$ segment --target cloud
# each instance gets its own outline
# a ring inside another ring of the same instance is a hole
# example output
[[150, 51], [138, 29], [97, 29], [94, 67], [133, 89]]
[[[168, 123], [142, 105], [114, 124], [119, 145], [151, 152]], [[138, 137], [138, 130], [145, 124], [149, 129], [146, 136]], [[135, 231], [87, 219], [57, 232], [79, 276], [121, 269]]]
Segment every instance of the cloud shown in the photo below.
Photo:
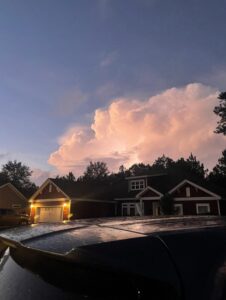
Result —
[[109, 66], [117, 59], [118, 55], [117, 51], [113, 51], [111, 52], [104, 56], [105, 57], [101, 60], [100, 64], [100, 67], [107, 67]]
[[52, 177], [52, 173], [51, 172], [42, 170], [38, 168], [36, 168], [32, 170], [33, 174], [32, 172], [31, 181], [32, 181], [39, 186], [44, 182], [47, 178]]
[[81, 174], [90, 160], [99, 160], [107, 162], [110, 170], [115, 171], [122, 164], [129, 166], [134, 163], [139, 162], [151, 163], [158, 157], [164, 154], [176, 159], [182, 156], [187, 157], [192, 151], [207, 167], [211, 168], [216, 162], [225, 146], [225, 137], [213, 133], [217, 122], [217, 117], [213, 112], [214, 106], [218, 103], [217, 96], [219, 92], [212, 88], [198, 83], [194, 83], [181, 88], [172, 88], [167, 90], [144, 101], [137, 99], [120, 98], [113, 100], [109, 106], [105, 108], [96, 110], [94, 116], [91, 126], [83, 127], [77, 125], [71, 126], [59, 140], [59, 149], [51, 154], [48, 161], [51, 165], [55, 166], [59, 172], [65, 173], [71, 170], [77, 174]]
[[0, 160], [4, 160], [9, 157], [9, 153], [0, 153]]

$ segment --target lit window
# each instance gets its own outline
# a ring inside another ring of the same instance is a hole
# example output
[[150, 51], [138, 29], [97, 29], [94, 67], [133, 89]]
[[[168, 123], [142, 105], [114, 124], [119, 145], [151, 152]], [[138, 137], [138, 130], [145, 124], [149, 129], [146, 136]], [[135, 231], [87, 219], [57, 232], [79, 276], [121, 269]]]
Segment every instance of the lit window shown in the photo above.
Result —
[[141, 190], [145, 188], [145, 183], [144, 179], [140, 180], [134, 180], [130, 182], [130, 190]]
[[207, 203], [204, 204], [204, 203], [200, 204], [196, 204], [196, 210], [197, 214], [209, 214], [210, 212], [210, 205]]

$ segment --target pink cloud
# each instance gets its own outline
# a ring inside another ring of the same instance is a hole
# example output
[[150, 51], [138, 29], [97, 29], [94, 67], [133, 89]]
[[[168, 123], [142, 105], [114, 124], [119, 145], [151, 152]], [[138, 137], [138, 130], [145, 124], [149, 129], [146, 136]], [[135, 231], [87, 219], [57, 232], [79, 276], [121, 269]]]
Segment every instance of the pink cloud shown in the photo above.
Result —
[[218, 102], [217, 97], [219, 92], [212, 88], [198, 83], [194, 83], [181, 88], [172, 88], [167, 90], [144, 101], [137, 99], [133, 99], [121, 98], [113, 100], [107, 108], [95, 110], [93, 121], [90, 127], [72, 126], [59, 140], [59, 149], [51, 154], [48, 161], [51, 165], [55, 166], [59, 172], [65, 173], [71, 170], [78, 175], [82, 173], [90, 160], [99, 160], [107, 162], [110, 170], [115, 171], [122, 164], [128, 167], [132, 164], [138, 162], [152, 163], [158, 157], [164, 154], [176, 159], [182, 156], [187, 157], [192, 151], [209, 169], [215, 164], [222, 151], [225, 147], [225, 136], [213, 134], [217, 121], [217, 117], [213, 112], [213, 108]]
[[31, 181], [36, 182], [34, 183], [38, 185], [38, 186], [42, 184], [46, 179], [52, 176], [51, 172], [42, 170], [37, 168], [33, 169], [32, 172]]

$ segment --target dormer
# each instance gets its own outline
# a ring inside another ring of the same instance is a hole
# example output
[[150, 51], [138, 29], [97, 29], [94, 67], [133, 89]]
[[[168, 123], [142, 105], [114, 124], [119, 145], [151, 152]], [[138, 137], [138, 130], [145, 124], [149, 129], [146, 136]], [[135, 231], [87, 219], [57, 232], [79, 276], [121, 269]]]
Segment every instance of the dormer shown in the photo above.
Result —
[[125, 178], [128, 180], [128, 190], [131, 191], [140, 191], [146, 188], [147, 184], [147, 178], [143, 176], [135, 176], [133, 177], [129, 177]]

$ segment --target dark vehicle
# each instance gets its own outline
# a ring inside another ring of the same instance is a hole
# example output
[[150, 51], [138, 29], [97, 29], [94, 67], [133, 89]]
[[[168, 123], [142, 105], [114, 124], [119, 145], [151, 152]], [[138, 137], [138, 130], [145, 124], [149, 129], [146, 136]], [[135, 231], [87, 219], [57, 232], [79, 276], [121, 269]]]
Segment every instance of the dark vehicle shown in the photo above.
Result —
[[21, 213], [16, 213], [14, 210], [10, 209], [0, 209], [0, 226], [11, 226], [22, 225], [26, 225], [30, 223], [30, 220], [29, 215]]
[[179, 299], [198, 300], [226, 299], [226, 226], [222, 225], [209, 225], [211, 222], [201, 226], [199, 222], [195, 225], [193, 220], [192, 227], [187, 220], [183, 229], [178, 230], [173, 223], [167, 230], [159, 225], [159, 230], [153, 230], [153, 225], [147, 220], [135, 220], [131, 222], [123, 222], [101, 223], [94, 225], [84, 225], [79, 228], [50, 234], [25, 240], [21, 243], [3, 238], [0, 243], [2, 255], [0, 266], [0, 298], [5, 300], [38, 299], [133, 299], [175, 300]]

